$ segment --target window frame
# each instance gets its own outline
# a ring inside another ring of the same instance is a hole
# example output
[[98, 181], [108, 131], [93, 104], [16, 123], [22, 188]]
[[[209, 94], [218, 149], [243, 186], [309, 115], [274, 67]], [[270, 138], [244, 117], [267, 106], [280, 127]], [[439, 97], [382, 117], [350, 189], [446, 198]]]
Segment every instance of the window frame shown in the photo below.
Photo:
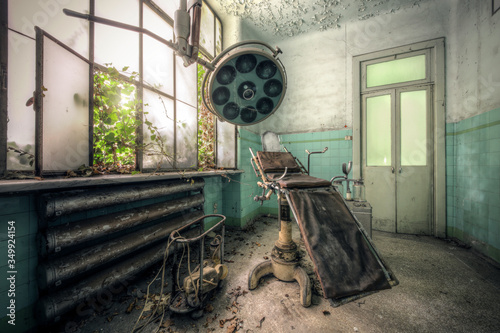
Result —
[[[395, 54], [388, 56], [382, 57], [361, 62], [361, 92], [362, 94], [380, 90], [382, 90], [403, 87], [409, 85], [419, 85], [421, 84], [430, 83], [433, 76], [432, 69], [430, 65], [430, 49], [425, 49], [421, 50], [407, 52]], [[421, 55], [425, 55], [425, 77], [424, 79], [401, 82], [390, 84], [375, 86], [371, 87], [367, 87], [367, 67], [370, 65], [377, 64], [394, 60], [398, 60], [412, 57]]]
[[[174, 114], [173, 153], [174, 159], [172, 168], [151, 169], [143, 167], [144, 157], [140, 149], [136, 154], [136, 169], [142, 172], [157, 171], [177, 171], [181, 170], [192, 171], [197, 170], [197, 163], [191, 167], [177, 168], [177, 141], [181, 139], [177, 137], [177, 103], [183, 103], [193, 108], [198, 113], [198, 101], [193, 105], [177, 99], [176, 92], [178, 82], [176, 75], [179, 58], [174, 53], [173, 62], [173, 96], [158, 90], [144, 82], [144, 48], [143, 34], [139, 34], [139, 74], [138, 79], [135, 83], [137, 87], [137, 98], [141, 101], [138, 116], [143, 117], [144, 104], [143, 106], [144, 89], [150, 90], [164, 98], [168, 98], [173, 101]], [[2, 1], [0, 9], [2, 13], [0, 18], [1, 22], [0, 40], [2, 47], [0, 52], [1, 70], [0, 92], [2, 99], [0, 107], [0, 176], [6, 175], [8, 171], [18, 171], [7, 167], [7, 133], [8, 111], [7, 97], [8, 89], [7, 85], [8, 53], [8, 1]], [[84, 58], [89, 64], [89, 152], [89, 164], [93, 165], [93, 77], [95, 68], [102, 68], [103, 64], [96, 63], [94, 54], [95, 46], [95, 22], [89, 22], [88, 29], [88, 59]], [[165, 12], [161, 8], [154, 0], [138, 0], [139, 27], [144, 28], [144, 6], [147, 6], [163, 20], [173, 28], [174, 22], [173, 18]], [[214, 54], [216, 57], [222, 49], [222, 36], [223, 28], [221, 20], [209, 5], [204, 0], [202, 5], [208, 7], [214, 18]], [[34, 170], [26, 170], [26, 172], [41, 176], [43, 172], [41, 165], [42, 157], [36, 148]], [[35, 126], [35, 147], [41, 145], [39, 138], [41, 129]], [[95, 15], [96, 0], [88, 0], [90, 14]], [[143, 130], [141, 125], [137, 130], [139, 144], [143, 143]], [[235, 129], [234, 144], [235, 148], [234, 155], [234, 170], [236, 166], [237, 146]], [[196, 138], [195, 142], [196, 160], [198, 162], [198, 143]], [[214, 143], [216, 150], [218, 141], [216, 131]], [[196, 121], [196, 136], [197, 136], [199, 124]], [[78, 54], [74, 50], [68, 49], [74, 54]], [[57, 175], [51, 171], [50, 175]], [[217, 128], [216, 121], [213, 127]], [[11, 31], [23, 34], [15, 30]], [[201, 46], [200, 51], [205, 50]], [[213, 156], [217, 157], [216, 151]], [[217, 158], [215, 162], [218, 167]]]

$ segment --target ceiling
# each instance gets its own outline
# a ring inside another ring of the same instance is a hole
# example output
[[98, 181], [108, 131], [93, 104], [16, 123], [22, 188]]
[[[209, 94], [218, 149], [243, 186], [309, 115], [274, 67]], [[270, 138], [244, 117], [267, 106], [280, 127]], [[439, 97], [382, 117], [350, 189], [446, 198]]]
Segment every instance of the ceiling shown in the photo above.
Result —
[[321, 31], [341, 28], [344, 23], [353, 20], [365, 20], [371, 17], [389, 13], [393, 13], [402, 9], [418, 6], [423, 0], [208, 0], [209, 5], [213, 8], [222, 19], [229, 16], [235, 16], [241, 18], [246, 24], [253, 25], [260, 31], [281, 37], [290, 37], [311, 31]]

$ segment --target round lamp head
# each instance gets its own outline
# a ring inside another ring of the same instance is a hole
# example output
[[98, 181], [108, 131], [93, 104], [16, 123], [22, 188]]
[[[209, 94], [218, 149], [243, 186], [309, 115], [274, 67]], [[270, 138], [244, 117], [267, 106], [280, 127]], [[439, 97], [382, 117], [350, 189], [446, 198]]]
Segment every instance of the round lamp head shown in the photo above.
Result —
[[222, 120], [236, 125], [243, 126], [251, 125], [264, 120], [277, 110], [284, 97], [286, 88], [286, 76], [282, 64], [269, 53], [257, 48], [242, 48], [233, 50], [224, 55], [215, 65], [215, 70], [209, 73], [202, 88], [204, 92], [203, 100], [207, 107]]

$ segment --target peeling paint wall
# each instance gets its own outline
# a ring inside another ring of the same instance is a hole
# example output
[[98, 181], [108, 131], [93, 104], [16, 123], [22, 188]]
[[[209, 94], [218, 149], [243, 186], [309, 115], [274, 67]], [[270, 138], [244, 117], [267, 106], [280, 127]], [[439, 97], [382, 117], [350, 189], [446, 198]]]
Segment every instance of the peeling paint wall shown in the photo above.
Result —
[[499, 52], [500, 42], [500, 13], [492, 14], [491, 1], [470, 1], [453, 2], [453, 20], [449, 36], [447, 66], [447, 122], [457, 122], [492, 110], [500, 107], [500, 56]]
[[346, 23], [339, 29], [311, 32], [285, 39], [274, 36], [268, 36], [266, 41], [273, 45], [278, 45], [283, 51], [282, 58], [288, 77], [288, 89], [284, 100], [278, 111], [266, 121], [249, 127], [252, 132], [261, 133], [270, 130], [280, 133], [308, 132], [352, 128], [352, 116], [354, 111], [352, 107], [353, 95], [352, 57], [358, 55], [431, 39], [448, 36], [449, 27], [450, 1], [440, 1], [405, 9], [389, 14], [374, 16], [364, 20], [356, 20]]
[[[447, 122], [455, 122], [497, 108], [500, 104], [500, 69], [499, 63], [500, 31], [500, 13], [491, 16], [491, 1], [460, 0], [422, 1], [358, 1], [349, 5], [344, 1], [296, 0], [275, 0], [279, 5], [270, 9], [260, 1], [253, 0], [253, 6], [246, 1], [247, 9], [240, 10], [233, 1], [222, 1], [218, 8], [225, 23], [225, 36], [229, 35], [234, 43], [237, 36], [241, 40], [258, 39], [280, 47], [284, 51], [280, 57], [287, 71], [288, 87], [284, 101], [276, 113], [264, 122], [246, 128], [252, 132], [261, 133], [270, 130], [281, 133], [308, 132], [352, 128], [352, 84], [352, 57], [358, 55], [445, 36], [446, 42]], [[239, 28], [234, 31], [232, 26], [227, 27], [226, 18], [238, 19]], [[333, 19], [333, 13], [341, 13], [341, 19]], [[303, 23], [296, 23], [301, 16]], [[320, 21], [325, 24], [322, 29]], [[270, 20], [275, 23], [265, 23]]]

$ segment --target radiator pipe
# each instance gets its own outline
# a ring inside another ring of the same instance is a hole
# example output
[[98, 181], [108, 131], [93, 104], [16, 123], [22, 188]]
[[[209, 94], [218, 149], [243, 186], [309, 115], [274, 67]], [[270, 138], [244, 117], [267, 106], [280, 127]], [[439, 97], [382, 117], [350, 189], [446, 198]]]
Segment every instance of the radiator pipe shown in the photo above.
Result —
[[107, 304], [112, 301], [113, 296], [122, 293], [128, 285], [136, 279], [136, 275], [149, 268], [163, 259], [167, 244], [165, 241], [160, 243], [145, 251], [115, 265], [106, 268], [100, 271], [70, 287], [55, 292], [39, 299], [36, 305], [35, 312], [36, 318], [41, 325], [60, 320], [61, 316], [71, 310], [76, 308], [76, 315], [86, 316], [90, 315], [105, 308]]
[[204, 186], [204, 180], [201, 178], [196, 178], [191, 180], [158, 182], [153, 184], [119, 186], [106, 190], [71, 191], [59, 193], [55, 195], [51, 194], [42, 195], [40, 202], [40, 211], [42, 211], [42, 220], [55, 218], [64, 215], [119, 204], [125, 204], [134, 201], [147, 199], [189, 191], [200, 191]]
[[167, 216], [171, 214], [199, 206], [204, 203], [204, 198], [203, 194], [196, 194], [196, 195], [184, 198], [156, 204], [102, 216], [91, 219], [79, 221], [64, 225], [49, 228], [39, 239], [39, 252], [43, 256], [61, 251], [79, 244], [124, 230], [152, 220]]
[[186, 212], [181, 216], [174, 219], [167, 219], [162, 222], [155, 225], [110, 241], [103, 244], [99, 244], [40, 264], [37, 268], [37, 278], [38, 286], [41, 290], [58, 288], [62, 288], [69, 284], [67, 280], [112, 261], [122, 257], [163, 239], [166, 241], [170, 233], [189, 222], [200, 218], [204, 215], [202, 211], [190, 212]]

